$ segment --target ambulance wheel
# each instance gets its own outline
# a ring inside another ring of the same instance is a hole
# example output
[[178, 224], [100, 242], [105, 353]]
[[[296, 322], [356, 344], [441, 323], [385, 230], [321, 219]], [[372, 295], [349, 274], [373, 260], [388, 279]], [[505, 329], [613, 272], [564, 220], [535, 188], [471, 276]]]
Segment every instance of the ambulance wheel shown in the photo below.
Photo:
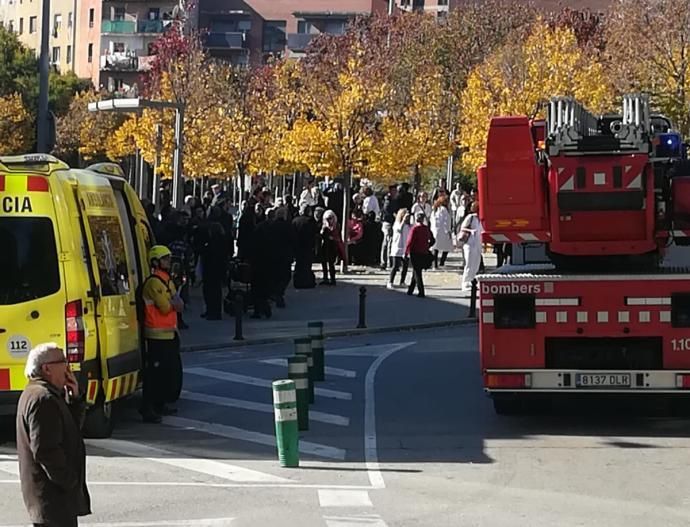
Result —
[[522, 405], [520, 400], [514, 396], [506, 395], [500, 395], [496, 394], [492, 398], [495, 413], [499, 415], [515, 415], [522, 412]]
[[88, 408], [86, 414], [83, 429], [84, 436], [88, 438], [97, 439], [109, 438], [112, 435], [114, 424], [112, 413], [112, 403], [106, 403], [103, 396], [101, 395], [94, 406]]

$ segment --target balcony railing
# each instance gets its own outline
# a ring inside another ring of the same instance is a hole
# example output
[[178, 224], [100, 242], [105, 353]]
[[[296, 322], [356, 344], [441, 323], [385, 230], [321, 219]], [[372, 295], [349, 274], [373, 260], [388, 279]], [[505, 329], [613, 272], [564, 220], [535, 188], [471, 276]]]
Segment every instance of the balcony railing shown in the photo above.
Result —
[[206, 38], [206, 45], [208, 48], [219, 49], [244, 49], [246, 46], [246, 37], [244, 32], [210, 32]]
[[146, 71], [150, 69], [153, 56], [142, 55], [142, 54], [131, 51], [129, 52], [119, 52], [104, 55], [100, 57], [100, 67], [101, 71], [132, 72], [137, 72]]
[[103, 33], [130, 34], [134, 34], [136, 31], [136, 25], [134, 21], [124, 20], [102, 20], [101, 31]]
[[307, 33], [292, 33], [288, 35], [288, 39], [287, 46], [289, 50], [296, 51], [303, 51], [307, 48], [309, 44], [316, 35]]
[[163, 20], [145, 20], [137, 22], [137, 33], [149, 33], [153, 34], [162, 33], [165, 29]]

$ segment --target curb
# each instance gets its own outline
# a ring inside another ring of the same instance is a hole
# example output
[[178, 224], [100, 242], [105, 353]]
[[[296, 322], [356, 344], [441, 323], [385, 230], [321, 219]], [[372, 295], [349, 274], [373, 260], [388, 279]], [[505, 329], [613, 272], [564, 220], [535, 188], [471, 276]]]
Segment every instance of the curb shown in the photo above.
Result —
[[[454, 320], [431, 322], [415, 324], [410, 324], [402, 326], [387, 326], [357, 329], [349, 329], [329, 331], [324, 331], [324, 338], [332, 338], [394, 332], [412, 331], [417, 330], [473, 325], [477, 323], [477, 319], [472, 319], [469, 318], [461, 320]], [[182, 346], [180, 351], [185, 352], [213, 351], [230, 348], [244, 347], [251, 345], [259, 345], [291, 342], [299, 336], [292, 335], [287, 336], [283, 336], [264, 338], [250, 338], [239, 341], [231, 340], [226, 342], [203, 345]], [[305, 335], [307, 330], [305, 324]]]

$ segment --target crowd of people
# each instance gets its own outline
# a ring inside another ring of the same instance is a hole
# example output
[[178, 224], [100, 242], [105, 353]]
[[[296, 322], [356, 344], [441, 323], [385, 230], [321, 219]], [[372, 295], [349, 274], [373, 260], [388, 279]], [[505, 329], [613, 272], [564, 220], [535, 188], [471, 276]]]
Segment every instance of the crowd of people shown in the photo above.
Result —
[[[462, 288], [468, 290], [481, 264], [481, 229], [475, 192], [462, 189], [459, 184], [451, 193], [441, 185], [431, 192], [421, 191], [415, 196], [407, 183], [392, 185], [378, 194], [368, 185], [353, 187], [347, 213], [344, 207], [345, 194], [342, 184], [335, 182], [323, 190], [310, 180], [297, 196], [276, 197], [268, 187], [257, 187], [241, 205], [235, 218], [231, 201], [220, 185], [215, 185], [201, 197], [186, 196], [183, 208], [177, 210], [165, 205], [156, 217], [152, 203], [144, 203], [158, 243], [170, 247], [173, 263], [170, 275], [187, 303], [189, 294], [188, 284], [201, 284], [205, 306], [204, 318], [211, 321], [222, 319], [223, 311], [233, 313], [235, 295], [242, 294], [244, 308], [253, 308], [252, 318], [271, 318], [272, 307], [285, 308], [285, 292], [291, 281], [296, 289], [336, 285], [337, 263], [346, 260], [349, 265], [371, 266], [389, 271], [387, 288], [408, 286], [409, 295], [417, 288], [419, 296], [424, 296], [423, 271], [428, 268], [441, 269], [446, 265], [448, 253], [462, 246], [464, 265]], [[321, 279], [317, 280], [311, 266], [321, 263]], [[232, 290], [232, 283], [246, 284], [244, 291]], [[188, 326], [179, 313], [178, 326], [184, 329]], [[348, 215], [343, 232], [343, 213]], [[505, 250], [498, 256], [505, 258]]]

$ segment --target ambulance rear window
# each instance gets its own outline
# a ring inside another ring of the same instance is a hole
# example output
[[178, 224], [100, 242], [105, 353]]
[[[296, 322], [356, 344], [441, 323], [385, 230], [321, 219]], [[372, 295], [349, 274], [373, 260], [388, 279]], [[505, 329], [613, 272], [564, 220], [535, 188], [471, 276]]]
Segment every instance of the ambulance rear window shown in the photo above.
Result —
[[0, 305], [12, 305], [51, 295], [60, 289], [60, 280], [57, 253], [53, 225], [51, 219], [38, 217], [0, 217]]

